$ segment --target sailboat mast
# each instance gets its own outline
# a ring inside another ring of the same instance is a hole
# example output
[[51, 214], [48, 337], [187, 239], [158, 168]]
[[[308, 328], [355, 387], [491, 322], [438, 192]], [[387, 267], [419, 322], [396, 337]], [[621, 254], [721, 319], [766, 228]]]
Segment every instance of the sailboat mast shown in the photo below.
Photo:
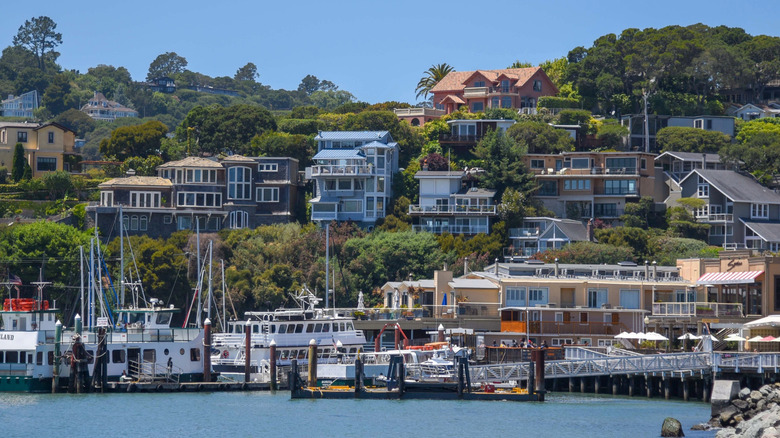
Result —
[[90, 258], [89, 281], [90, 284], [88, 296], [89, 315], [88, 319], [87, 324], [88, 329], [91, 329], [95, 318], [94, 293], [96, 287], [95, 282], [94, 269], [95, 271], [95, 253], [94, 249], [95, 243], [94, 237], [90, 242]]
[[84, 256], [84, 250], [83, 246], [79, 246], [80, 262], [80, 315], [84, 316]]
[[222, 330], [226, 332], [226, 326], [227, 322], [226, 315], [226, 290], [224, 270], [224, 260], [221, 260], [221, 264], [222, 286], [222, 308], [223, 313], [222, 326]]
[[121, 204], [119, 209], [120, 215], [119, 225], [120, 245], [120, 279], [119, 277], [120, 285], [120, 300], [119, 307], [120, 309], [124, 307], [125, 299], [125, 286], [124, 277], [125, 273], [124, 266], [124, 232], [122, 216], [123, 218], [123, 210]]
[[201, 314], [202, 310], [201, 295], [201, 282], [202, 278], [201, 276], [200, 253], [200, 245], [199, 224], [199, 220], [196, 215], [196, 242], [197, 264], [197, 272], [196, 276], [198, 280], [197, 287], [196, 285], [197, 302], [196, 327], [201, 328]]
[[209, 272], [208, 287], [207, 310], [207, 318], [211, 319], [211, 312], [212, 290], [212, 268], [213, 244], [213, 240], [209, 240]]
[[329, 309], [329, 223], [326, 223], [325, 227], [326, 241], [326, 249], [325, 270], [326, 268], [325, 277], [325, 309]]

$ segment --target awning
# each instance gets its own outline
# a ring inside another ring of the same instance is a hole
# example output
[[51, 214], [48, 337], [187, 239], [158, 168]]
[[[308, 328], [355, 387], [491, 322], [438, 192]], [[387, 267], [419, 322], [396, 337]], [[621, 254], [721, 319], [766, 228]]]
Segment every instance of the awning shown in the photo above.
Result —
[[737, 284], [754, 283], [756, 278], [761, 275], [765, 271], [744, 271], [742, 272], [717, 272], [704, 274], [697, 280], [697, 285], [708, 284]]

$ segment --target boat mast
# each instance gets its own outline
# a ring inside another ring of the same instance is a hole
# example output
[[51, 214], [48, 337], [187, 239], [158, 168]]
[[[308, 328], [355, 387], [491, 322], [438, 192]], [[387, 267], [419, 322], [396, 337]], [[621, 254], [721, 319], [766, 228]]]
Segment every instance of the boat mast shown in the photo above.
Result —
[[222, 328], [223, 332], [226, 331], [227, 320], [226, 317], [226, 288], [224, 272], [224, 259], [222, 259], [221, 262], [222, 286], [222, 312], [223, 310]]
[[208, 269], [209, 276], [208, 288], [207, 309], [207, 318], [211, 319], [211, 311], [212, 289], [212, 267], [213, 245], [213, 240], [209, 240], [209, 271]]
[[120, 302], [119, 307], [120, 309], [124, 307], [125, 299], [124, 265], [124, 232], [122, 216], [123, 218], [123, 211], [121, 203], [120, 205], [119, 211], [120, 215], [119, 225], [120, 243]]
[[329, 305], [329, 297], [328, 299], [329, 293], [329, 223], [326, 223], [325, 227], [326, 239], [326, 253], [325, 266], [326, 271], [325, 274], [325, 309], [328, 309]]
[[95, 265], [94, 259], [95, 253], [94, 249], [95, 245], [95, 239], [93, 238], [90, 242], [90, 258], [89, 281], [89, 294], [88, 292], [89, 300], [89, 315], [87, 323], [87, 328], [91, 330], [95, 315], [95, 309], [94, 302], [95, 296], [94, 292], [96, 287], [94, 273], [95, 275], [94, 269]]
[[80, 262], [80, 311], [81, 309], [80, 315], [84, 315], [84, 259], [84, 255], [83, 246], [79, 246]]
[[202, 277], [201, 277], [200, 254], [200, 246], [199, 223], [199, 219], [196, 215], [196, 242], [197, 264], [197, 276], [198, 282], [195, 293], [197, 294], [196, 327], [201, 328], [201, 311], [202, 313], [201, 294], [200, 292], [201, 288], [201, 283]]

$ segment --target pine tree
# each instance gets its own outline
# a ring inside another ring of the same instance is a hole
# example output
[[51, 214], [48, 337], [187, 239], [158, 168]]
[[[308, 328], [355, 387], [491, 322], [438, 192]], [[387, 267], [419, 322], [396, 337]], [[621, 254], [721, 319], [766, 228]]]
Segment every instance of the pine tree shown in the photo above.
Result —
[[24, 175], [26, 162], [25, 157], [24, 149], [22, 143], [18, 142], [15, 147], [13, 158], [12, 167], [12, 177], [15, 182], [20, 182]]

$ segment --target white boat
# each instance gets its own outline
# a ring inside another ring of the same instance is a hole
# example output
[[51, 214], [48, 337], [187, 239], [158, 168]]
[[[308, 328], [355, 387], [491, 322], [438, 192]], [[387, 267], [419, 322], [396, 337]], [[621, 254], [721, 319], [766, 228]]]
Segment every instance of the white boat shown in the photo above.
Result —
[[350, 317], [337, 316], [317, 307], [321, 300], [305, 287], [293, 297], [299, 308], [283, 308], [267, 312], [245, 312], [246, 320], [228, 322], [227, 333], [213, 334], [212, 351], [212, 369], [224, 376], [244, 378], [246, 355], [246, 327], [248, 323], [251, 328], [250, 346], [250, 371], [254, 381], [268, 381], [267, 371], [270, 361], [270, 348], [273, 341], [276, 346], [276, 362], [279, 367], [290, 366], [292, 359], [297, 359], [299, 364], [308, 364], [309, 343], [312, 339], [318, 344], [318, 357], [320, 362], [337, 361], [339, 354], [354, 355], [361, 351], [366, 342], [363, 332], [354, 328], [354, 320]]

